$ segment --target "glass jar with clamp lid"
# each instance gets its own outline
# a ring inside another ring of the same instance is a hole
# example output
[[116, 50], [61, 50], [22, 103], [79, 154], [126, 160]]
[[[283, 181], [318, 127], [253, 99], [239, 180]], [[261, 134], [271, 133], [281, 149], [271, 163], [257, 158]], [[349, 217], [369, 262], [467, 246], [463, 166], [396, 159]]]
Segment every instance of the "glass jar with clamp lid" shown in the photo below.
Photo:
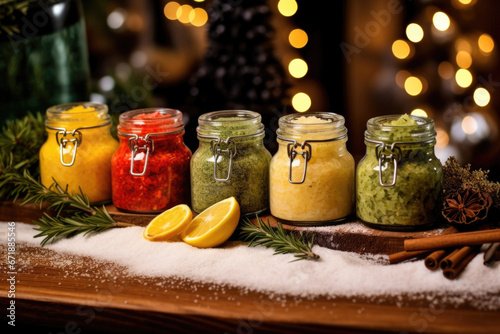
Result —
[[269, 208], [269, 166], [271, 155], [268, 150], [264, 147], [263, 140], [265, 134], [260, 114], [252, 111], [242, 110], [224, 110], [206, 113], [200, 116], [198, 120], [197, 134], [199, 141], [199, 147], [193, 155], [191, 166], [191, 191], [192, 209], [198, 213], [219, 201], [229, 197], [234, 196], [238, 202], [243, 215], [255, 214], [265, 211]]
[[46, 127], [48, 134], [47, 140], [40, 149], [40, 170], [42, 184], [48, 187], [56, 181], [63, 189], [68, 185], [68, 192], [85, 193], [92, 203], [107, 201], [111, 199], [111, 157], [118, 145], [117, 140], [113, 138], [110, 131], [111, 121], [106, 104], [85, 102], [55, 105], [47, 109], [46, 116]]
[[441, 206], [442, 164], [434, 154], [434, 150], [436, 133], [434, 127], [434, 121], [430, 118], [404, 114], [406, 115], [397, 115], [380, 116], [368, 120], [365, 134], [366, 154], [357, 166], [356, 185], [356, 208], [357, 216], [366, 224], [372, 227], [389, 230], [409, 230], [424, 229], [432, 226], [440, 216]]
[[347, 130], [344, 124], [344, 117], [335, 113], [323, 112], [309, 112], [305, 114], [292, 114], [284, 116], [279, 119], [279, 127], [277, 131], [278, 150], [272, 159], [270, 169], [270, 204], [271, 214], [282, 222], [294, 225], [303, 225], [307, 226], [331, 224], [343, 220], [353, 212], [354, 204], [354, 173], [355, 165], [353, 157], [346, 148], [347, 136]]
[[185, 131], [181, 112], [178, 110], [162, 108], [145, 108], [126, 112], [120, 115], [117, 131], [120, 141], [120, 145], [112, 159], [112, 196], [114, 205], [123, 212], [148, 213], [160, 212], [179, 204], [188, 204], [190, 197], [189, 170], [190, 161], [192, 154], [188, 147], [184, 144], [183, 137]]

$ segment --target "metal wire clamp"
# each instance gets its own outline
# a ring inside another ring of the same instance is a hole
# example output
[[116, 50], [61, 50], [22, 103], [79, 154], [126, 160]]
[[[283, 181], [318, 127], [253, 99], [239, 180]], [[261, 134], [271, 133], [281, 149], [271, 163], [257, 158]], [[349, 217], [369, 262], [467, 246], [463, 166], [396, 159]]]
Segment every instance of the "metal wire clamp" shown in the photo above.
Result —
[[[146, 173], [150, 154], [154, 152], [154, 139], [149, 137], [156, 136], [175, 134], [185, 130], [181, 129], [173, 132], [163, 133], [148, 133], [143, 137], [136, 134], [130, 134], [119, 131], [116, 132], [121, 136], [130, 137], [128, 143], [129, 148], [132, 153], [131, 158], [130, 170], [130, 174], [134, 176], [144, 176]], [[144, 169], [140, 172], [134, 172], [134, 162], [138, 152], [141, 150], [145, 151]]]
[[[346, 134], [335, 138], [320, 140], [306, 140], [299, 144], [296, 140], [285, 138], [277, 134], [278, 139], [289, 142], [287, 146], [287, 154], [290, 159], [289, 168], [289, 184], [301, 184], [305, 182], [308, 164], [308, 163], [312, 156], [312, 146], [308, 143], [317, 142], [327, 142], [338, 141], [346, 138], [347, 136]], [[293, 167], [293, 162], [297, 155], [301, 155], [304, 160], [304, 167], [301, 181], [293, 181], [292, 173]], [[302, 151], [300, 152], [295, 149], [300, 147]]]
[[[236, 143], [234, 139], [253, 137], [257, 137], [263, 134], [265, 131], [259, 131], [253, 134], [236, 136], [230, 136], [225, 139], [221, 139], [221, 138], [217, 136], [203, 135], [198, 133], [199, 138], [207, 139], [211, 139], [210, 146], [211, 151], [214, 156], [214, 174], [213, 172], [214, 180], [217, 181], [224, 182], [229, 181], [232, 170], [233, 159], [237, 152]], [[218, 178], [217, 168], [219, 157], [224, 154], [229, 156], [227, 172], [227, 176], [223, 178]]]
[[[95, 126], [85, 127], [80, 127], [69, 131], [65, 128], [59, 127], [46, 126], [46, 128], [52, 130], [56, 130], [55, 137], [56, 135], [56, 141], [59, 146], [60, 157], [60, 161], [63, 166], [70, 167], [75, 163], [77, 151], [78, 147], [81, 145], [83, 137], [80, 130], [85, 129], [90, 129], [102, 127], [111, 124], [111, 120], [103, 124]], [[69, 142], [74, 144], [74, 151], [70, 162], [68, 163], [64, 161], [64, 150]], [[67, 138], [68, 134], [72, 136], [72, 138]]]

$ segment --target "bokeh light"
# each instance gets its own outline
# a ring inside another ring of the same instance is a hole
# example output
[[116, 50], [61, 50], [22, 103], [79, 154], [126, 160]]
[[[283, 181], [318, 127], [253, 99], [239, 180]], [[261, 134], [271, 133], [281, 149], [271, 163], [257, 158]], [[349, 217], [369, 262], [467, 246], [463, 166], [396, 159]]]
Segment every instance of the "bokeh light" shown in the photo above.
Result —
[[190, 23], [194, 26], [199, 27], [203, 26], [208, 20], [208, 15], [206, 11], [202, 8], [194, 8], [194, 9], [190, 11], [188, 18]]
[[441, 129], [437, 128], [439, 129], [436, 129], [436, 147], [441, 148], [448, 146], [450, 139], [449, 135], [445, 130]]
[[415, 96], [421, 93], [423, 89], [423, 85], [421, 80], [418, 78], [414, 76], [409, 76], [405, 81], [404, 86], [405, 90], [409, 95], [414, 96]]
[[476, 132], [478, 128], [478, 124], [476, 120], [473, 116], [465, 116], [463, 119], [461, 124], [463, 132], [466, 134], [470, 135], [475, 133]]
[[294, 0], [280, 0], [278, 3], [278, 9], [280, 13], [281, 14], [286, 17], [288, 17], [292, 16], [297, 12], [298, 6], [296, 1]]
[[294, 48], [302, 48], [306, 45], [308, 41], [308, 37], [307, 33], [303, 30], [298, 28], [293, 30], [292, 30], [288, 36], [289, 42]]
[[392, 45], [392, 51], [395, 57], [399, 59], [403, 59], [407, 58], [410, 54], [410, 47], [408, 43], [406, 41], [402, 40], [396, 40]]
[[471, 85], [473, 80], [471, 72], [466, 69], [459, 69], [456, 73], [455, 75], [455, 79], [457, 83], [460, 87], [465, 88], [469, 87]]
[[180, 6], [180, 4], [174, 1], [169, 1], [164, 7], [164, 14], [166, 17], [167, 18], [171, 20], [176, 20], [177, 18], [177, 11]]
[[451, 79], [453, 76], [455, 72], [453, 66], [450, 62], [446, 61], [444, 61], [440, 63], [438, 67], [438, 72], [441, 78], [446, 79]]
[[464, 68], [469, 68], [472, 64], [472, 57], [469, 52], [465, 51], [459, 51], [456, 56], [456, 62], [459, 67]]
[[310, 96], [303, 92], [299, 92], [292, 97], [292, 105], [295, 110], [299, 112], [304, 112], [308, 110], [311, 106], [311, 101]]
[[484, 88], [482, 87], [478, 87], [474, 92], [473, 96], [475, 103], [479, 106], [483, 107], [487, 105], [490, 101], [490, 95], [488, 91]]
[[126, 13], [122, 8], [117, 8], [108, 15], [107, 18], [106, 22], [107, 24], [110, 28], [115, 30], [120, 28], [124, 25]]
[[308, 69], [308, 65], [307, 64], [304, 60], [299, 58], [295, 58], [290, 62], [288, 67], [289, 71], [290, 74], [295, 78], [300, 78], [304, 77], [307, 73]]
[[179, 7], [176, 12], [176, 18], [182, 23], [189, 23], [189, 15], [193, 8], [192, 6], [185, 4]]
[[406, 30], [406, 34], [409, 40], [415, 43], [416, 43], [420, 42], [423, 38], [424, 36], [424, 32], [421, 26], [415, 23], [412, 23], [407, 26]]
[[427, 117], [428, 116], [427, 112], [424, 112], [426, 111], [420, 108], [415, 108], [417, 109], [412, 110], [411, 115]]
[[444, 31], [448, 29], [450, 26], [450, 19], [446, 13], [442, 12], [436, 12], [433, 16], [432, 20], [435, 28], [440, 31]]
[[481, 51], [485, 52], [486, 53], [490, 53], [493, 51], [494, 47], [494, 42], [491, 36], [487, 34], [484, 33], [480, 35], [480, 36], [478, 39], [478, 45]]

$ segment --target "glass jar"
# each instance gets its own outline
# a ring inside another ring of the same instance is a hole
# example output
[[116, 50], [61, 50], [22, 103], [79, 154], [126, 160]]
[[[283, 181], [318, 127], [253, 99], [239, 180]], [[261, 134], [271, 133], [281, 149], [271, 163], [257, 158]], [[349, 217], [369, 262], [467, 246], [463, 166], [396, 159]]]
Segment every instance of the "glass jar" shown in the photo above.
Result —
[[176, 205], [189, 203], [190, 196], [189, 177], [189, 166], [192, 153], [184, 143], [183, 136], [185, 132], [181, 112], [173, 109], [157, 108], [145, 108], [126, 112], [120, 115], [117, 131], [121, 143], [112, 158], [112, 193], [113, 203], [120, 211], [142, 213], [152, 213], [164, 211]]
[[39, 156], [41, 180], [42, 184], [49, 188], [56, 181], [63, 188], [68, 187], [68, 192], [80, 193], [80, 190], [87, 195], [92, 203], [103, 202], [111, 199], [111, 158], [118, 145], [117, 140], [113, 138], [110, 132], [111, 122], [107, 106], [103, 104], [84, 102], [55, 105], [46, 110], [46, 127], [48, 134], [47, 140], [41, 147]]
[[192, 209], [199, 213], [213, 204], [233, 195], [238, 201], [242, 215], [258, 214], [269, 208], [269, 166], [271, 155], [263, 145], [264, 129], [260, 114], [251, 111], [239, 110], [226, 110], [207, 113], [199, 117], [197, 131], [199, 146], [193, 156], [191, 164], [191, 179]]
[[358, 218], [371, 227], [389, 230], [413, 230], [429, 228], [437, 221], [441, 210], [442, 168], [442, 164], [434, 153], [435, 138], [434, 121], [430, 118], [411, 115], [390, 115], [372, 118], [368, 121], [365, 133], [366, 154], [359, 163], [357, 168], [356, 195], [356, 209]]
[[279, 119], [279, 127], [277, 131], [278, 150], [272, 159], [270, 169], [270, 206], [271, 214], [285, 223], [293, 225], [324, 225], [341, 221], [353, 213], [354, 203], [354, 177], [355, 163], [353, 157], [346, 149], [347, 135], [347, 130], [344, 124], [344, 117], [335, 113], [321, 112], [309, 112], [305, 114], [293, 114], [284, 116]]

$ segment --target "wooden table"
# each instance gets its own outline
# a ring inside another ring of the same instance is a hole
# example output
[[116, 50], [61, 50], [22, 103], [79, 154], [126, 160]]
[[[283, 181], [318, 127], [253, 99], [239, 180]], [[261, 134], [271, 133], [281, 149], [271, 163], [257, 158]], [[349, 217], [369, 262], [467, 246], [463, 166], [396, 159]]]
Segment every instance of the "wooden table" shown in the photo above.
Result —
[[[238, 288], [170, 278], [161, 279], [123, 274], [123, 269], [112, 263], [103, 263], [90, 258], [63, 254], [44, 248], [17, 244], [17, 264], [15, 292], [16, 328], [37, 326], [53, 333], [83, 333], [88, 332], [125, 333], [141, 331], [151, 333], [385, 333], [496, 333], [500, 327], [500, 311], [479, 310], [466, 303], [458, 306], [444, 303], [438, 306], [426, 296], [419, 298], [398, 297], [356, 298], [325, 297], [305, 298], [276, 294], [272, 295]], [[1, 207], [0, 221], [29, 221], [39, 209], [19, 208], [4, 203]], [[10, 286], [5, 278], [0, 283], [1, 296], [0, 300], [1, 308], [5, 311], [12, 298], [7, 298]], [[7, 277], [9, 271], [6, 262], [2, 261], [1, 270]], [[1, 251], [3, 259], [7, 259], [7, 249], [3, 245]], [[372, 231], [381, 238], [388, 236], [378, 231]], [[398, 243], [394, 243], [389, 253], [398, 248]], [[397, 238], [389, 233], [390, 238]]]

